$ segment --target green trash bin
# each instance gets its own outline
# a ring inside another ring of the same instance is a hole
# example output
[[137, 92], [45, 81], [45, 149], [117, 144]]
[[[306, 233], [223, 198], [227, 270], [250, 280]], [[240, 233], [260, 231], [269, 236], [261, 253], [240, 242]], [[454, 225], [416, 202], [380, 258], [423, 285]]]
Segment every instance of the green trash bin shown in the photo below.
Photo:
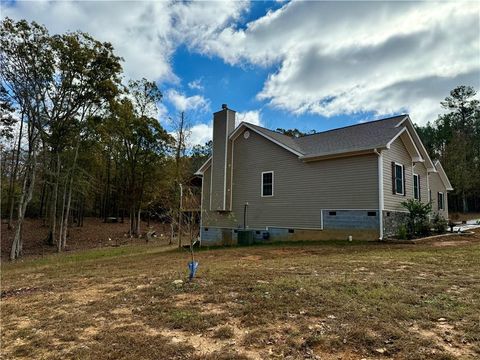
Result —
[[238, 230], [238, 245], [252, 245], [254, 242], [254, 231], [252, 230]]

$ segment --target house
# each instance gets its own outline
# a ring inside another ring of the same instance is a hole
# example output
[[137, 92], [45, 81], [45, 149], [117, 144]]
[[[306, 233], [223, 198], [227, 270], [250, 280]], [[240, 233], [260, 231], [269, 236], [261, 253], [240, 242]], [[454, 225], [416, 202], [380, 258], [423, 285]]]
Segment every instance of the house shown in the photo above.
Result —
[[407, 212], [400, 204], [407, 199], [416, 198], [423, 202], [432, 201], [434, 211], [448, 219], [448, 207], [447, 192], [453, 189], [440, 163], [430, 159], [408, 115], [401, 115], [295, 138], [245, 122], [235, 128], [235, 112], [222, 104], [222, 110], [213, 114], [213, 154], [196, 173], [202, 177], [201, 214], [200, 237], [203, 244], [228, 244], [237, 242], [239, 229], [253, 229], [256, 238], [272, 240], [300, 240], [347, 239], [350, 235], [354, 239], [382, 239], [396, 233], [399, 225], [404, 223]]

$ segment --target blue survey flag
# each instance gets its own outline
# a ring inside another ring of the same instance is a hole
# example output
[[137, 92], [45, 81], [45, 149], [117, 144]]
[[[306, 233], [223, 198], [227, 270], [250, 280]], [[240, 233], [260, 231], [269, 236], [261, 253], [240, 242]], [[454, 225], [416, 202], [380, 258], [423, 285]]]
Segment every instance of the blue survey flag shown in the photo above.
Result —
[[188, 267], [190, 272], [189, 275], [189, 280], [192, 280], [195, 275], [199, 264], [198, 261], [192, 261], [188, 263]]

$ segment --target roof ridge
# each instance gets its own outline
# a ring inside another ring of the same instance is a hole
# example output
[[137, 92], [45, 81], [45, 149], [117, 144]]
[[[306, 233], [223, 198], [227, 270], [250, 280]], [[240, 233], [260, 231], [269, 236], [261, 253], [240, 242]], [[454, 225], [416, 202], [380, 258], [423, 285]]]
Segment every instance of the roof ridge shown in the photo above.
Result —
[[292, 139], [295, 137], [291, 137], [283, 133], [261, 126], [251, 123], [247, 122], [243, 122], [250, 125], [254, 127], [260, 128], [264, 130], [266, 130], [273, 133], [281, 135], [286, 137], [287, 138]]
[[289, 136], [281, 132], [274, 130], [258, 125], [248, 122], [244, 121], [244, 123], [266, 130], [273, 133], [282, 135], [290, 139], [296, 140], [311, 136], [322, 134], [329, 132], [353, 127], [358, 126], [374, 123], [382, 121], [390, 120], [398, 117], [402, 117], [409, 116], [409, 114], [399, 114], [397, 115], [396, 115], [380, 119], [369, 121], [367, 121], [363, 123], [359, 123], [345, 126], [318, 132], [312, 134], [308, 134], [301, 136], [297, 137]]
[[374, 123], [382, 121], [390, 120], [397, 117], [408, 116], [410, 115], [408, 114], [401, 114], [397, 115], [384, 118], [370, 121], [366, 121], [362, 123], [359, 123], [336, 128], [322, 131], [311, 134], [307, 134], [299, 137], [292, 137], [295, 139], [301, 139], [310, 136], [312, 136], [329, 132], [353, 127], [358, 126]]

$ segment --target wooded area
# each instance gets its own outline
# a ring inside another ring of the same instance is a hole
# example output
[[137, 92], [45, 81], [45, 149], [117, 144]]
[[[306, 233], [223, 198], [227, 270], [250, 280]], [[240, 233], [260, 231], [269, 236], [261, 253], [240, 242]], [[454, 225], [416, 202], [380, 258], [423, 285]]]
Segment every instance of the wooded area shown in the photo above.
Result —
[[51, 36], [45, 27], [33, 22], [6, 20], [2, 21], [0, 32], [1, 99], [2, 203], [2, 219], [7, 219], [7, 227], [16, 227], [9, 258], [15, 259], [22, 255], [22, 226], [26, 217], [42, 218], [45, 226], [49, 226], [49, 234], [45, 241], [59, 251], [65, 250], [69, 226], [82, 226], [84, 216], [98, 216], [107, 221], [130, 221], [129, 235], [137, 237], [141, 235], [140, 220], [142, 216], [170, 223], [173, 231], [178, 231], [180, 217], [180, 184], [184, 184], [209, 153], [208, 146], [188, 149], [189, 124], [184, 113], [169, 117], [174, 131], [169, 133], [159, 124], [157, 107], [163, 96], [155, 83], [145, 79], [125, 81], [122, 77], [122, 59], [116, 56], [111, 44], [97, 41], [86, 33], [75, 32]]
[[450, 91], [450, 95], [441, 102], [442, 107], [446, 110], [445, 114], [441, 115], [433, 122], [429, 122], [424, 126], [415, 127], [432, 159], [439, 159], [451, 182], [454, 189], [449, 195], [449, 211], [454, 212], [480, 212], [480, 103], [476, 96], [476, 91], [473, 87], [461, 85]]

